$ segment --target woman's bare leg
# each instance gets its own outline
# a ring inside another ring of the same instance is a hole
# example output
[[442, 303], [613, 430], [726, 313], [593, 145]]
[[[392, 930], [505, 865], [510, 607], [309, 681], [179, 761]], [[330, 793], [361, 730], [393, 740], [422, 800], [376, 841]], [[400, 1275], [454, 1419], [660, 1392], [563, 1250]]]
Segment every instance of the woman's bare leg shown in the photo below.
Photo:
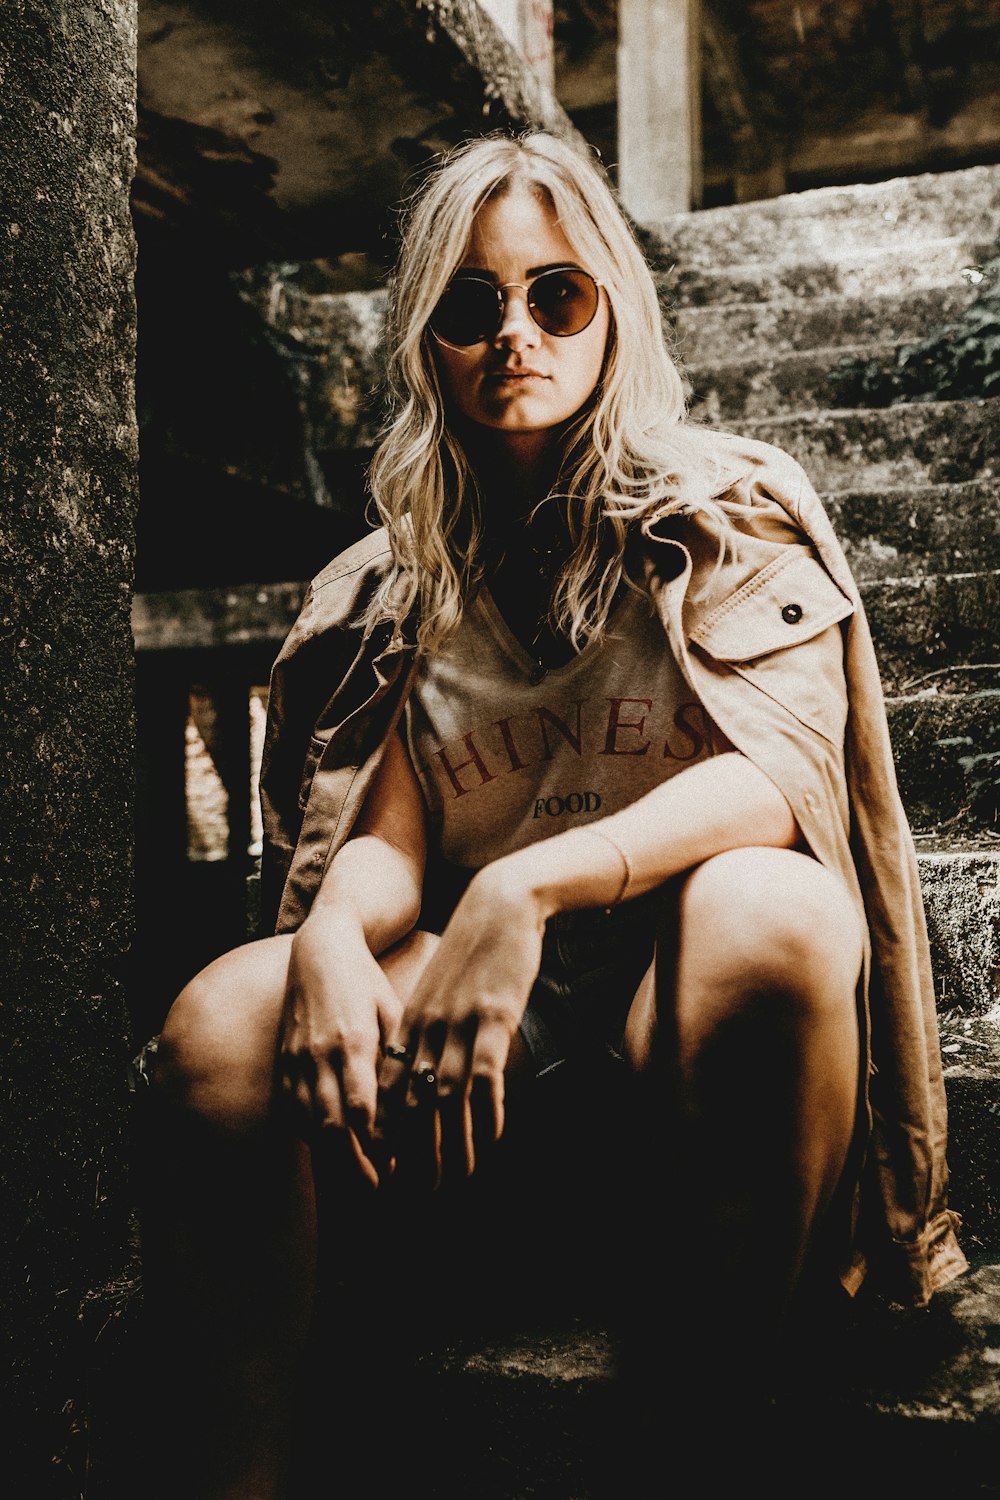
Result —
[[[192, 980], [172, 1006], [161, 1036], [142, 1134], [143, 1257], [156, 1391], [157, 1453], [142, 1484], [173, 1500], [275, 1500], [286, 1493], [289, 1435], [298, 1367], [310, 1326], [316, 1265], [316, 1205], [311, 1151], [293, 1129], [276, 1091], [277, 1048], [291, 938], [281, 935], [247, 945], [219, 958]], [[434, 947], [433, 936], [420, 933], [400, 946], [382, 965], [403, 994]], [[371, 1189], [355, 1186], [359, 1198]]]
[[752, 1366], [761, 1355], [761, 1344], [779, 1327], [846, 1165], [855, 1130], [859, 1082], [859, 1045], [856, 990], [862, 959], [862, 924], [844, 889], [815, 860], [794, 851], [745, 848], [717, 856], [691, 873], [680, 887], [676, 911], [661, 934], [655, 974], [649, 974], [630, 1012], [626, 1045], [632, 1064], [646, 1076], [652, 1100], [670, 1101], [658, 1109], [653, 1135], [659, 1154], [649, 1192], [666, 1191], [672, 1250], [656, 1269], [674, 1280], [664, 1300], [692, 1308], [690, 1339], [696, 1353], [725, 1350], [724, 1369]]

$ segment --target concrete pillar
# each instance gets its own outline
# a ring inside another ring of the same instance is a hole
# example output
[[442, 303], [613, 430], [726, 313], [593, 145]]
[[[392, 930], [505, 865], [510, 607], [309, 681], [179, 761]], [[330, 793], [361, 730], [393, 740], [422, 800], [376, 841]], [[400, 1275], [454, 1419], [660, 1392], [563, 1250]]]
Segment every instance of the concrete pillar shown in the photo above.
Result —
[[3, 1343], [4, 1483], [17, 1496], [80, 1493], [86, 1486], [93, 1371], [113, 1345], [129, 1263], [126, 1169], [128, 1024], [121, 967], [132, 937], [133, 716], [131, 610], [137, 469], [134, 399], [134, 245], [128, 198], [134, 156], [135, 0], [9, 0], [0, 19], [4, 149], [0, 156], [0, 553], [5, 561], [0, 616], [3, 669], [0, 1011], [3, 1254], [0, 1261]]
[[625, 207], [638, 223], [649, 226], [676, 212], [685, 211], [700, 205], [702, 189], [701, 144], [701, 88], [699, 0], [619, 0], [618, 101], [618, 185]]
[[481, 6], [492, 18], [546, 85], [551, 89], [554, 83], [553, 9], [552, 0], [480, 0]]

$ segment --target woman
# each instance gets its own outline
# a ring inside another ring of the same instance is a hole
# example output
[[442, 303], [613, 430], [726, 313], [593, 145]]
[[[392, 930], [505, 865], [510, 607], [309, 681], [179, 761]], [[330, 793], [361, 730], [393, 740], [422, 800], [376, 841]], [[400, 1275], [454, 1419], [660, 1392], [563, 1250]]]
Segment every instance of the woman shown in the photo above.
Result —
[[[174, 1002], [159, 1045], [155, 1089], [168, 1161], [146, 1239], [152, 1297], [215, 1375], [199, 1399], [214, 1438], [201, 1470], [205, 1496], [281, 1494], [288, 1396], [313, 1307], [318, 1215], [350, 1243], [363, 1201], [407, 1204], [409, 1230], [383, 1290], [389, 1304], [407, 1288], [415, 1194], [439, 1199], [491, 1173], [521, 1121], [545, 1122], [532, 1099], [561, 1072], [582, 1079], [573, 1129], [627, 1127], [613, 1148], [637, 1191], [631, 1259], [646, 1319], [689, 1362], [705, 1329], [704, 1285], [731, 1350], [750, 1354], [808, 1280], [857, 1290], [866, 1275], [918, 1305], [965, 1266], [945, 1196], [944, 1107], [930, 970], [913, 849], [895, 785], [878, 674], [856, 587], [816, 496], [798, 465], [780, 450], [685, 421], [680, 380], [665, 345], [654, 281], [599, 167], [543, 133], [468, 142], [431, 173], [407, 213], [388, 322], [391, 415], [369, 471], [381, 525], [320, 574], [274, 668], [261, 790], [265, 821], [264, 904], [276, 933], [217, 959]], [[699, 1307], [688, 1328], [674, 1304]]]

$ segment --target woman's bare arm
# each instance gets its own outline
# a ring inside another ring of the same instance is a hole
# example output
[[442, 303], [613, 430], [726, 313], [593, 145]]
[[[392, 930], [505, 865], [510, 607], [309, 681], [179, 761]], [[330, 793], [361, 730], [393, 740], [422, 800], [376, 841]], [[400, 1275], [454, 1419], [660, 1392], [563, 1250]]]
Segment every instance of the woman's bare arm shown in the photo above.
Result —
[[333, 857], [309, 914], [292, 943], [280, 1048], [283, 1087], [298, 1105], [310, 1128], [345, 1131], [360, 1172], [377, 1184], [381, 1169], [370, 1153], [378, 1069], [385, 1045], [395, 1033], [402, 1004], [376, 960], [411, 932], [419, 914], [426, 853], [426, 832], [420, 788], [401, 739], [393, 734], [352, 838]]
[[500, 859], [481, 873], [483, 884], [494, 889], [494, 899], [509, 886], [512, 899], [534, 902], [545, 920], [556, 912], [613, 903], [627, 882], [627, 897], [638, 896], [685, 870], [729, 849], [756, 846], [793, 848], [800, 840], [799, 828], [787, 800], [775, 784], [745, 756], [733, 750], [691, 766], [625, 808], [581, 828], [569, 830]]
[[391, 735], [380, 767], [351, 836], [332, 860], [311, 908], [310, 920], [339, 918], [356, 923], [364, 935], [370, 952], [377, 955], [411, 931], [419, 913], [427, 851], [427, 839], [424, 807], [419, 784], [403, 742], [398, 734]]

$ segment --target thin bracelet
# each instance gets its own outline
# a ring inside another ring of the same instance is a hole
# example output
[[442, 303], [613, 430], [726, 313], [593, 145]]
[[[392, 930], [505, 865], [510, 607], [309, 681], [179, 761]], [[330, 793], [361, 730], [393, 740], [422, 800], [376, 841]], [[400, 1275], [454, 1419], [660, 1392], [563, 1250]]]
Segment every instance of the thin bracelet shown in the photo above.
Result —
[[581, 831], [597, 836], [614, 849], [621, 859], [624, 870], [623, 880], [619, 890], [613, 901], [608, 904], [612, 907], [618, 906], [626, 896], [633, 880], [633, 870], [629, 859], [625, 852], [611, 836], [591, 823], [585, 827]]

